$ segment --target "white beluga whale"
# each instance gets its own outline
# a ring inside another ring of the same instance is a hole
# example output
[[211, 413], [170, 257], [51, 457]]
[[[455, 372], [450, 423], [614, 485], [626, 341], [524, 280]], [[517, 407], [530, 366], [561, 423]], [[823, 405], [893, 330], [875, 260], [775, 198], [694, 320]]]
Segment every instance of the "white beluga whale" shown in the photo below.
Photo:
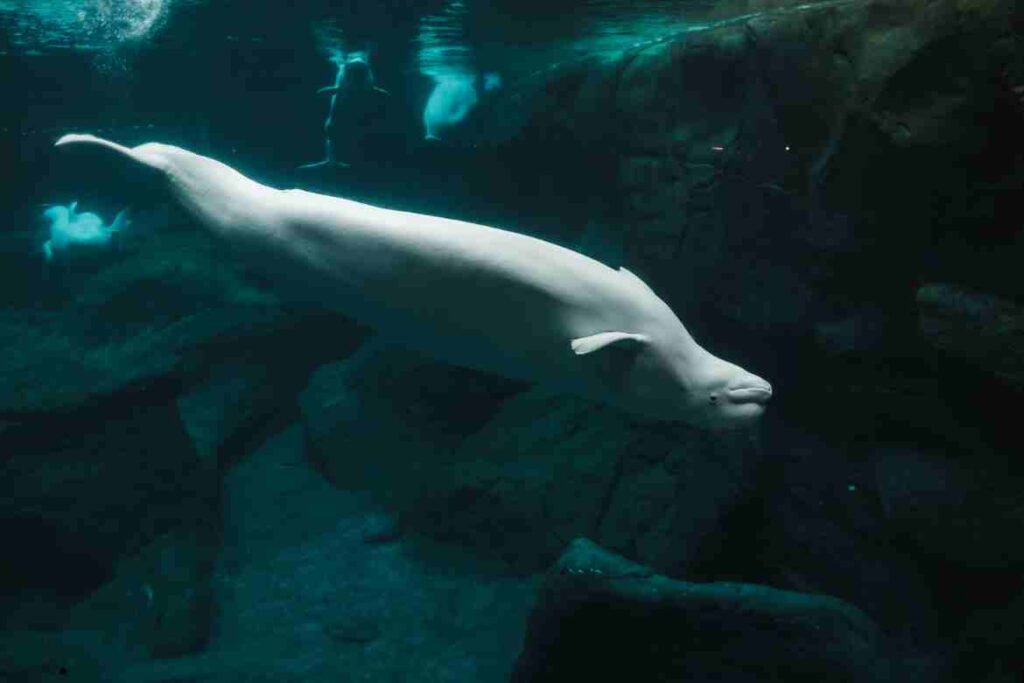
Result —
[[323, 126], [325, 151], [323, 160], [302, 165], [301, 170], [326, 167], [347, 167], [348, 163], [337, 158], [338, 148], [344, 149], [346, 141], [359, 137], [361, 127], [368, 119], [372, 120], [381, 108], [381, 97], [390, 95], [387, 91], [377, 86], [367, 52], [354, 52], [346, 55], [339, 50], [333, 50], [330, 58], [336, 69], [336, 75], [332, 85], [320, 88], [317, 93], [330, 95], [328, 114]]
[[414, 349], [452, 363], [555, 386], [647, 418], [683, 421], [706, 428], [724, 428], [750, 424], [762, 414], [773, 390], [768, 382], [700, 347], [668, 305], [639, 278], [625, 269], [617, 270], [572, 250], [523, 234], [447, 218], [388, 209], [301, 190], [278, 190], [259, 183], [218, 161], [169, 145], [149, 143], [130, 148], [89, 135], [71, 134], [58, 139], [57, 146], [88, 146], [150, 173], [193, 218], [247, 261], [286, 289], [333, 308]]
[[[434, 86], [425, 104], [422, 117], [426, 140], [441, 140], [441, 135], [464, 120], [479, 101], [478, 86], [478, 77], [471, 73], [446, 73], [430, 75], [434, 81]], [[495, 90], [501, 86], [501, 77], [495, 73], [487, 73], [482, 76], [484, 92]]]
[[120, 211], [108, 226], [97, 214], [90, 212], [77, 212], [77, 201], [66, 206], [60, 205], [48, 206], [43, 212], [43, 217], [49, 221], [49, 238], [42, 246], [45, 259], [50, 262], [56, 254], [80, 246], [101, 247], [109, 244], [113, 236], [127, 225], [126, 210]]

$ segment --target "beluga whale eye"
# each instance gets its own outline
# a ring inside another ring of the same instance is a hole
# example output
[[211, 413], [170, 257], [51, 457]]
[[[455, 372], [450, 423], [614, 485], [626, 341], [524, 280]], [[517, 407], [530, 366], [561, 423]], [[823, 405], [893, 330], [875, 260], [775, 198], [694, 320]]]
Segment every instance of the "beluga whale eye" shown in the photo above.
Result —
[[714, 393], [713, 393], [709, 395], [709, 399], [712, 404], [713, 404], [717, 403], [718, 399], [718, 395]]

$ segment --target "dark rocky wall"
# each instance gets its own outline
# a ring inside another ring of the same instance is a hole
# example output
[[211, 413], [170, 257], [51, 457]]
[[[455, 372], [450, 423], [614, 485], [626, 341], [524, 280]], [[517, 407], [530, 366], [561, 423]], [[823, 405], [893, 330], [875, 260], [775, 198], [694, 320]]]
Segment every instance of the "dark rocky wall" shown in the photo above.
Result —
[[[742, 21], [637, 46], [611, 65], [592, 64], [552, 76], [529, 126], [562, 128], [617, 155], [619, 203], [603, 227], [621, 247], [622, 259], [662, 292], [700, 339], [773, 379], [777, 392], [762, 435], [763, 455], [744, 477], [751, 497], [724, 509], [715, 548], [707, 547], [682, 577], [733, 578], [839, 596], [868, 611], [894, 639], [941, 667], [965, 617], [1001, 607], [1019, 589], [1019, 560], [1008, 556], [1007, 532], [1023, 523], [1019, 432], [1011, 405], [1020, 404], [1019, 359], [1021, 223], [1016, 201], [1024, 151], [1014, 132], [1022, 124], [1020, 15], [1014, 3], [874, 2], [787, 9], [782, 2]], [[1008, 668], [1014, 649], [1003, 648], [995, 663], [972, 658], [975, 677]]]

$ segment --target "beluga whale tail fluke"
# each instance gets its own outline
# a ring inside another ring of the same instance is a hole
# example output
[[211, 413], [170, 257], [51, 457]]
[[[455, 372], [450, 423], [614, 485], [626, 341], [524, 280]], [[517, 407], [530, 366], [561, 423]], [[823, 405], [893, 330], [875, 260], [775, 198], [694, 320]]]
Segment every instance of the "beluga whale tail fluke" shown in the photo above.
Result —
[[385, 208], [297, 189], [280, 190], [261, 184], [217, 160], [168, 145], [149, 143], [130, 148], [91, 135], [71, 134], [58, 139], [57, 146], [88, 145], [133, 168], [154, 174], [173, 202], [184, 208], [201, 227], [223, 240], [239, 257], [290, 293], [332, 308], [376, 329], [383, 336], [444, 361], [515, 378], [548, 384], [648, 419], [682, 421], [704, 428], [734, 428], [752, 424], [762, 415], [773, 391], [769, 382], [699, 346], [669, 306], [640, 277], [623, 268], [615, 269], [574, 250], [524, 234], [458, 220]]
[[129, 160], [152, 168], [156, 170], [160, 170], [160, 162], [157, 156], [152, 154], [147, 154], [146, 145], [130, 148], [109, 140], [103, 139], [90, 134], [77, 134], [73, 133], [63, 135], [55, 142], [55, 146], [60, 147], [79, 144], [86, 145], [91, 145], [108, 150]]

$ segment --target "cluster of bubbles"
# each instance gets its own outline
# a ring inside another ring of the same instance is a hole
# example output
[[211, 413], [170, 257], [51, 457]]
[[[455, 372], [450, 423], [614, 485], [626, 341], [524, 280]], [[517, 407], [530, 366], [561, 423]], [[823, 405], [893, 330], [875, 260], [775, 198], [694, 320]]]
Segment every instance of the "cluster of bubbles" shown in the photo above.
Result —
[[181, 0], [62, 0], [8, 3], [0, 0], [0, 22], [14, 47], [26, 54], [38, 54], [50, 49], [102, 49], [145, 39], [157, 29], [166, 17], [171, 4]]
[[344, 31], [333, 21], [316, 24], [312, 28], [314, 40], [319, 50], [333, 63], [343, 62], [345, 53], [344, 47], [345, 41]]
[[193, 0], [62, 0], [15, 3], [13, 6], [0, 0], [0, 30], [6, 34], [10, 48], [21, 54], [34, 55], [54, 50], [72, 49], [95, 52], [95, 65], [102, 72], [123, 74], [128, 71], [131, 50], [153, 36], [165, 20], [173, 3], [189, 2]]
[[115, 44], [138, 40], [147, 37], [165, 17], [168, 4], [167, 0], [91, 0], [85, 6], [78, 10], [77, 17], [87, 31], [106, 42]]
[[130, 60], [131, 49], [150, 37], [165, 19], [170, 0], [90, 0], [85, 8], [79, 10], [78, 19], [82, 27], [100, 46], [94, 61], [95, 68], [111, 77], [125, 78], [129, 76], [131, 67]]

